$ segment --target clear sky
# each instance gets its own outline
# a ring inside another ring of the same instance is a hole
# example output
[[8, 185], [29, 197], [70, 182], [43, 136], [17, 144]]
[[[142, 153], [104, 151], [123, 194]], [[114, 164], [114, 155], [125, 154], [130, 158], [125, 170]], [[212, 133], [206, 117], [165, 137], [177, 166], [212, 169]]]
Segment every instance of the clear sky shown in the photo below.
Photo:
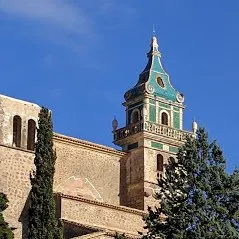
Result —
[[0, 93], [43, 105], [53, 110], [54, 118], [54, 127], [57, 132], [102, 144], [112, 146], [111, 122], [115, 114], [121, 127], [125, 124], [125, 113], [122, 105], [124, 93], [137, 82], [138, 75], [145, 65], [147, 60], [146, 55], [152, 33], [152, 27], [154, 23], [162, 57], [162, 62], [165, 69], [171, 77], [171, 82], [176, 89], [184, 93], [186, 107], [184, 125], [185, 129], [191, 129], [191, 123], [194, 118], [209, 131], [210, 137], [217, 140], [223, 149], [228, 162], [228, 168], [230, 172], [238, 163], [239, 156], [238, 143], [239, 130], [238, 126], [239, 110], [238, 104], [239, 72], [238, 62], [239, 50], [239, 0], [202, 0], [198, 1], [186, 0], [64, 0], [0, 0], [0, 72], [1, 86]]

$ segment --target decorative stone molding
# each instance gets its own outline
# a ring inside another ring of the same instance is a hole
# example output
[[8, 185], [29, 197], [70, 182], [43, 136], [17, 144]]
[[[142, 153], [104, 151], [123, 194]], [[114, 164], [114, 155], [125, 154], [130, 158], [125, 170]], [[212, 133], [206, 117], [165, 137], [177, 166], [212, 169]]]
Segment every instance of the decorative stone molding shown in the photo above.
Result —
[[74, 196], [67, 195], [60, 193], [54, 193], [57, 195], [62, 198], [64, 198], [79, 201], [104, 207], [121, 211], [131, 213], [142, 216], [142, 217], [148, 215], [145, 212], [137, 209], [130, 208], [122, 206], [118, 206], [101, 202], [88, 199], [82, 198], [84, 197]]
[[92, 149], [90, 150], [102, 151], [106, 153], [116, 155], [121, 156], [125, 155], [125, 153], [109, 147], [101, 145], [78, 139], [71, 137], [56, 133], [54, 133], [53, 140], [55, 141], [59, 141], [68, 144], [73, 144], [77, 146]]
[[[64, 143], [73, 144], [82, 147], [104, 152], [110, 154], [121, 156], [125, 155], [125, 153], [109, 147], [97, 144], [82, 140], [74, 138], [60, 134], [54, 132], [53, 141], [59, 141]], [[18, 150], [31, 153], [34, 154], [34, 151], [28, 150], [25, 148], [20, 147], [16, 147], [9, 145], [4, 144], [0, 144], [0, 146], [1, 146]]]
[[190, 132], [183, 130], [176, 129], [165, 125], [154, 123], [147, 121], [140, 121], [138, 123], [121, 128], [115, 131], [114, 132], [114, 141], [117, 145], [117, 141], [121, 140], [127, 137], [135, 134], [141, 132], [148, 132], [156, 135], [165, 137], [167, 138], [176, 140], [180, 142], [184, 142], [186, 138], [186, 136], [188, 136], [192, 135], [192, 132]]
[[166, 125], [164, 126], [172, 127], [172, 114], [171, 116], [172, 111], [171, 110], [169, 115], [169, 112], [167, 110], [163, 109], [159, 111], [158, 116], [158, 124], [162, 124], [162, 115], [164, 112], [167, 116], [168, 120], [168, 125]]
[[116, 231], [109, 229], [107, 229], [91, 225], [82, 224], [80, 223], [71, 221], [67, 219], [62, 218], [63, 223], [70, 224], [76, 226], [82, 227], [92, 230], [100, 232], [103, 232], [101, 233], [109, 236], [110, 236], [114, 238], [116, 234], [116, 233], [123, 234], [124, 234], [126, 238], [133, 239], [138, 239], [141, 237], [139, 236], [133, 235], [128, 233], [124, 231]]
[[163, 103], [174, 106], [184, 109], [185, 107], [182, 103], [174, 102], [170, 101], [158, 96], [153, 96], [149, 94], [148, 95], [149, 98], [157, 101]]
[[5, 147], [11, 149], [17, 150], [25, 152], [32, 154], [34, 154], [34, 151], [23, 148], [11, 146], [4, 144], [0, 144], [0, 147]]

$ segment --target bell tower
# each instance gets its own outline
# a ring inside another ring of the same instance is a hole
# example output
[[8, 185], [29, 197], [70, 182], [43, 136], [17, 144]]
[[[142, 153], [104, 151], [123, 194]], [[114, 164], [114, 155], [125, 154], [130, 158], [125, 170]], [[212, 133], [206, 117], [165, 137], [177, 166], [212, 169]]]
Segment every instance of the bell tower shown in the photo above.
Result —
[[157, 178], [161, 176], [164, 172], [164, 167], [170, 157], [176, 157], [178, 149], [183, 143], [186, 136], [192, 132], [183, 131], [183, 124], [184, 98], [183, 94], [178, 92], [172, 85], [168, 75], [163, 68], [161, 62], [161, 55], [157, 41], [157, 37], [153, 36], [150, 46], [150, 50], [147, 55], [148, 62], [144, 70], [139, 75], [138, 83], [132, 88], [126, 92], [124, 96], [125, 100], [124, 105], [126, 113], [126, 123], [125, 127], [118, 129], [114, 120], [114, 143], [122, 148], [123, 151], [127, 152], [126, 156], [121, 160], [121, 186], [120, 195], [121, 205], [135, 208], [143, 210], [147, 209], [147, 205], [153, 204], [154, 200], [153, 196], [155, 192], [157, 184]]

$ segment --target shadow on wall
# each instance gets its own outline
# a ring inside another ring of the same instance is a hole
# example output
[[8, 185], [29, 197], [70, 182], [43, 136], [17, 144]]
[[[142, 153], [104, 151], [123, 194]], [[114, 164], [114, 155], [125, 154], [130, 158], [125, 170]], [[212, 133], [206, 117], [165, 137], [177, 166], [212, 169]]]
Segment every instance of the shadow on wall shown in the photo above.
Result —
[[29, 201], [29, 197], [30, 193], [29, 192], [27, 199], [25, 203], [22, 211], [18, 220], [20, 223], [21, 221], [22, 227], [22, 239], [26, 239], [27, 238], [28, 226], [28, 215]]
[[120, 183], [119, 187], [120, 186], [119, 190], [120, 204], [122, 206], [127, 206], [128, 202], [127, 204], [127, 191], [126, 174], [126, 157], [124, 156], [122, 156], [120, 160]]
[[[27, 199], [25, 203], [22, 211], [18, 220], [22, 225], [22, 239], [26, 239], [28, 234], [28, 213], [30, 198], [30, 191], [27, 198]], [[56, 205], [56, 217], [59, 218], [61, 217], [61, 200], [59, 195], [57, 194], [55, 194], [54, 197]]]
[[73, 223], [68, 223], [70, 222], [63, 221], [64, 225], [64, 239], [69, 239], [78, 238], [78, 237], [97, 232], [97, 230], [92, 230], [94, 229], [87, 228], [82, 225], [77, 225]]

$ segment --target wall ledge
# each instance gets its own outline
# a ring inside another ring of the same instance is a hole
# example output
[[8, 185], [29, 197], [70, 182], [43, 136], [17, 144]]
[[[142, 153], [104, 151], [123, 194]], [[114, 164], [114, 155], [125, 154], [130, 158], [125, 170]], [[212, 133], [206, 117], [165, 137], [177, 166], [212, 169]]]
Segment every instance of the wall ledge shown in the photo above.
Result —
[[54, 193], [57, 195], [62, 198], [64, 198], [72, 200], [79, 201], [87, 203], [92, 204], [99, 206], [108, 208], [121, 211], [138, 215], [143, 217], [147, 215], [148, 214], [144, 211], [136, 209], [123, 206], [121, 206], [105, 203], [89, 199], [84, 198], [79, 196], [73, 196], [67, 195], [60, 193]]
[[120, 234], [124, 234], [126, 238], [133, 239], [139, 239], [140, 237], [139, 235], [131, 234], [130, 234], [125, 231], [114, 230], [91, 225], [83, 224], [77, 222], [71, 221], [67, 219], [63, 218], [61, 218], [64, 224], [68, 224], [80, 227], [84, 227], [85, 228], [94, 230], [100, 232], [104, 233], [106, 235], [110, 236], [115, 237], [116, 233], [116, 232]]
[[54, 133], [53, 140], [53, 141], [58, 142], [60, 142], [68, 144], [72, 144], [76, 146], [87, 148], [90, 148], [88, 149], [104, 152], [112, 155], [121, 156], [125, 155], [125, 153], [121, 151], [102, 145], [79, 139], [68, 136], [62, 135], [63, 134]]

